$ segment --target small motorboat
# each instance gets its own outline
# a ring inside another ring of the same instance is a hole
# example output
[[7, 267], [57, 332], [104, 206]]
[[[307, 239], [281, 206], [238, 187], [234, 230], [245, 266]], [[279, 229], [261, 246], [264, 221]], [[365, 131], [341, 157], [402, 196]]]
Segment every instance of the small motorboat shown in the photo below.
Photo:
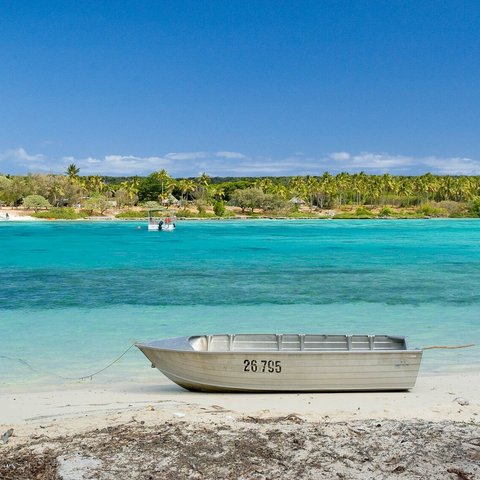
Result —
[[200, 391], [263, 392], [307, 391], [311, 392], [408, 390], [414, 387], [418, 373], [423, 350], [408, 348], [405, 337], [382, 335], [285, 334], [224, 334], [220, 335], [200, 335], [159, 340], [136, 345], [157, 369], [184, 389]]
[[170, 232], [174, 231], [176, 227], [175, 218], [173, 212], [166, 216], [160, 214], [165, 213], [161, 210], [148, 210], [148, 231], [161, 231]]

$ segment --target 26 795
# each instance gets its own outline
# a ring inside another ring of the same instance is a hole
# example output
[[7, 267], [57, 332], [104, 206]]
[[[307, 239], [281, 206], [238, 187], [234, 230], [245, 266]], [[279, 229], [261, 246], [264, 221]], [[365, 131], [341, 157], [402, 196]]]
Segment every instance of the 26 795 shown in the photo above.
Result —
[[281, 361], [267, 360], [253, 360], [245, 359], [243, 363], [244, 367], [243, 369], [245, 372], [260, 373], [281, 373], [282, 370]]

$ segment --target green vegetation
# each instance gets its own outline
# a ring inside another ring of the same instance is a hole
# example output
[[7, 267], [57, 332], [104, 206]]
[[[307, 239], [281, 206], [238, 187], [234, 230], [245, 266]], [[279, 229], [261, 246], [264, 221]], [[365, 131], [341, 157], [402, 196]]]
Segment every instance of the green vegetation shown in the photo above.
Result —
[[448, 216], [448, 213], [446, 209], [437, 207], [433, 205], [428, 203], [421, 206], [416, 210], [417, 213], [426, 217], [443, 217]]
[[49, 201], [40, 195], [28, 195], [22, 199], [22, 206], [27, 209], [31, 209], [37, 212], [42, 209], [47, 209], [51, 207]]
[[74, 208], [68, 207], [61, 208], [53, 208], [49, 210], [35, 213], [32, 215], [37, 218], [48, 219], [54, 219], [75, 220], [84, 218], [84, 216], [76, 212]]
[[375, 216], [373, 212], [365, 207], [363, 206], [361, 206], [357, 208], [355, 214], [359, 217], [365, 217], [367, 218]]
[[214, 203], [213, 208], [215, 215], [221, 217], [225, 215], [225, 205], [223, 201], [221, 200], [219, 200]]
[[0, 175], [0, 202], [11, 207], [23, 207], [38, 211], [43, 209], [73, 207], [83, 215], [103, 215], [114, 210], [119, 218], [144, 218], [146, 214], [138, 209], [175, 209], [177, 216], [206, 218], [227, 216], [238, 214], [253, 216], [276, 216], [294, 218], [321, 217], [346, 218], [386, 218], [465, 217], [480, 217], [480, 176], [439, 176], [428, 173], [418, 176], [368, 175], [362, 172], [354, 174], [342, 173], [333, 176], [327, 172], [320, 176], [244, 178], [210, 178], [205, 172], [197, 178], [172, 178], [166, 170], [152, 173], [146, 177], [121, 177], [81, 176], [79, 168], [71, 163], [63, 175], [49, 175], [33, 174], [22, 176]]
[[385, 207], [382, 207], [379, 213], [379, 216], [382, 217], [393, 217], [395, 214], [394, 210], [391, 208], [387, 206], [383, 206]]
[[214, 218], [218, 217], [213, 213], [210, 213], [205, 211], [196, 213], [190, 210], [185, 209], [181, 209], [176, 211], [176, 216], [180, 218]]
[[473, 199], [470, 204], [469, 206], [469, 210], [468, 210], [471, 216], [478, 217], [480, 217], [480, 197], [476, 197], [478, 198]]
[[100, 194], [96, 194], [88, 199], [84, 202], [83, 208], [92, 215], [96, 213], [103, 215], [107, 211], [110, 206], [109, 199], [105, 196]]
[[361, 206], [355, 209], [355, 211], [338, 213], [334, 215], [333, 219], [367, 219], [375, 217], [376, 215], [371, 211], [365, 207]]
[[[291, 211], [282, 216], [286, 218], [294, 219], [299, 218], [297, 219], [310, 218], [328, 218], [324, 216], [319, 216], [319, 214], [310, 212], [300, 211]], [[275, 216], [277, 215], [273, 215], [271, 216]]]
[[148, 218], [148, 211], [146, 210], [125, 210], [115, 216], [116, 218], [123, 219], [139, 219]]

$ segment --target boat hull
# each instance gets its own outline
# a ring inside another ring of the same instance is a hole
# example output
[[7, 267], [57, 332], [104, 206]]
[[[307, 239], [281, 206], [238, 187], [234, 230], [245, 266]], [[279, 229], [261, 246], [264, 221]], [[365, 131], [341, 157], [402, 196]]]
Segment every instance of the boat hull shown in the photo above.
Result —
[[260, 392], [296, 391], [315, 392], [407, 390], [415, 386], [422, 355], [422, 350], [390, 351], [368, 352], [370, 351], [326, 352], [219, 352], [177, 351], [145, 345], [137, 345], [154, 366], [170, 379], [185, 389], [209, 392], [215, 391]]
[[148, 227], [148, 231], [156, 231], [173, 232], [175, 229], [175, 225], [171, 224], [163, 224], [161, 228], [160, 227], [159, 225], [155, 223], [150, 223], [152, 224], [148, 224], [147, 229]]

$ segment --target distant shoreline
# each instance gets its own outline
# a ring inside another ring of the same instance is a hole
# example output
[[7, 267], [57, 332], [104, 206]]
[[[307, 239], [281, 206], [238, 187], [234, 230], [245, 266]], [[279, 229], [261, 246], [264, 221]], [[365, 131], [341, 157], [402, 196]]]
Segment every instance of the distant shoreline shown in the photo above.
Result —
[[[423, 216], [400, 216], [382, 217], [378, 216], [366, 217], [344, 216], [345, 217], [327, 216], [297, 216], [293, 217], [285, 216], [275, 216], [265, 215], [245, 216], [237, 215], [239, 216], [217, 217], [214, 216], [210, 217], [193, 216], [189, 217], [177, 216], [174, 218], [179, 221], [191, 221], [195, 222], [202, 221], [218, 221], [222, 222], [231, 221], [250, 221], [261, 220], [284, 221], [327, 221], [334, 220], [338, 221], [347, 220], [390, 221], [413, 220], [480, 220], [480, 217], [468, 216], [459, 217]], [[0, 225], [4, 225], [9, 223], [24, 222], [40, 223], [51, 222], [73, 223], [82, 222], [122, 222], [126, 223], [131, 222], [147, 222], [148, 219], [144, 217], [120, 218], [113, 216], [105, 216], [101, 217], [97, 216], [73, 219], [53, 218], [37, 218], [28, 214], [22, 215], [10, 214], [8, 219], [4, 218], [0, 212]]]
[[101, 213], [97, 212], [89, 212], [76, 207], [63, 207], [47, 209], [27, 209], [20, 207], [8, 207], [4, 206], [0, 208], [0, 223], [7, 221], [52, 221], [56, 220], [77, 221], [123, 221], [148, 222], [149, 211], [153, 213], [157, 221], [171, 215], [180, 221], [190, 220], [195, 221], [265, 220], [374, 220], [451, 219], [476, 219], [480, 218], [476, 210], [469, 211], [465, 210], [460, 211], [425, 206], [420, 208], [416, 207], [403, 208], [395, 206], [385, 206], [381, 208], [372, 205], [359, 207], [355, 205], [348, 205], [341, 207], [325, 208], [301, 206], [290, 212], [275, 212], [259, 209], [243, 209], [231, 206], [225, 207], [222, 214], [216, 214], [211, 207], [199, 212], [193, 205], [180, 207], [176, 206], [165, 206], [155, 210], [149, 210], [144, 206], [139, 206], [124, 208], [110, 208]]

